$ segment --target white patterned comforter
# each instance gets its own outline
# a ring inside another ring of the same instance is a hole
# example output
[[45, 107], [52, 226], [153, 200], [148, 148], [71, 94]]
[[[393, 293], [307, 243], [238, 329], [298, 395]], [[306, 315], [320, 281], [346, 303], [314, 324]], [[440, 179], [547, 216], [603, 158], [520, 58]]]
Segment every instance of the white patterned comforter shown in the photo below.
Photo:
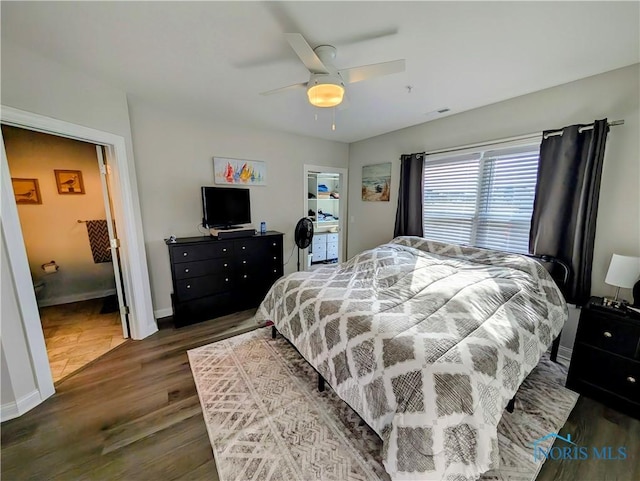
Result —
[[347, 403], [376, 431], [383, 441], [383, 457], [386, 470], [394, 480], [416, 479], [472, 480], [498, 465], [497, 425], [509, 400], [563, 327], [568, 309], [558, 288], [544, 267], [528, 257], [429, 241], [416, 237], [398, 237], [389, 243], [362, 253], [341, 265], [287, 275], [275, 283], [256, 313], [257, 321], [270, 320]]

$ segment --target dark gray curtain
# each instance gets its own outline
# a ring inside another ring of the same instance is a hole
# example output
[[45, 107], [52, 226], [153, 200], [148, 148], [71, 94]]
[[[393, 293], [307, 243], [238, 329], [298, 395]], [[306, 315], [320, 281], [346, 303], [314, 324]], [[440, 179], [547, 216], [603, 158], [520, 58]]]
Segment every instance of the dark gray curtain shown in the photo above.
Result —
[[565, 293], [568, 302], [582, 305], [590, 298], [593, 251], [601, 176], [607, 134], [609, 129], [607, 119], [594, 121], [594, 128], [580, 132], [581, 125], [574, 125], [562, 129], [562, 135], [547, 136], [551, 131], [545, 132], [541, 143], [539, 165], [529, 244], [530, 253], [538, 255], [550, 255], [565, 261], [572, 270]]
[[394, 237], [402, 235], [423, 236], [423, 191], [424, 153], [401, 155], [401, 167], [399, 193], [394, 232]]

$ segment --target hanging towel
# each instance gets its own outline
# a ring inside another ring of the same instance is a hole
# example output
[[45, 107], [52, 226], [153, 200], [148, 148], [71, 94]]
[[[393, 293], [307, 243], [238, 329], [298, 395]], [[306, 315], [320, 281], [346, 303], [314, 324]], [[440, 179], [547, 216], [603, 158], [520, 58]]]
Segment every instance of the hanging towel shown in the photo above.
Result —
[[94, 263], [99, 263], [112, 262], [112, 258], [109, 235], [106, 220], [87, 220], [86, 224], [90, 245], [94, 261]]

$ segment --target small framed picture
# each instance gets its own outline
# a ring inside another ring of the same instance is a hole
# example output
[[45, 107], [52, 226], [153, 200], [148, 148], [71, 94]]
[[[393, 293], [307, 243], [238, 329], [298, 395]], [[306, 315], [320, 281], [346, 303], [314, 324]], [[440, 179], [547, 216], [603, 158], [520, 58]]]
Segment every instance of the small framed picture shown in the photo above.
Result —
[[54, 170], [58, 192], [60, 194], [85, 194], [84, 184], [83, 183], [82, 172], [78, 170]]
[[39, 188], [39, 184], [37, 179], [17, 178], [12, 178], [12, 183], [16, 204], [42, 204], [42, 200]]

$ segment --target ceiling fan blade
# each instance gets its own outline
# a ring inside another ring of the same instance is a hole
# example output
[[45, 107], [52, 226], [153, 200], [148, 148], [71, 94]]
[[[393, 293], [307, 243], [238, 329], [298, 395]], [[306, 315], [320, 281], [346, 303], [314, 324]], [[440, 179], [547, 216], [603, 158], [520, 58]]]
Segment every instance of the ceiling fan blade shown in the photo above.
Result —
[[327, 68], [309, 45], [302, 35], [298, 33], [284, 33], [285, 37], [288, 42], [309, 71], [313, 73], [329, 73]]
[[383, 29], [385, 30], [374, 31], [358, 35], [354, 35], [346, 37], [338, 38], [332, 40], [332, 44], [339, 48], [343, 46], [353, 45], [358, 43], [371, 41], [377, 39], [395, 35], [398, 33], [398, 28]]
[[296, 90], [302, 88], [306, 88], [308, 83], [304, 82], [306, 83], [300, 83], [280, 88], [267, 91], [259, 93], [261, 94], [259, 95], [270, 95], [279, 93], [291, 90]]
[[338, 71], [345, 83], [354, 83], [372, 78], [405, 71], [405, 59], [392, 61], [344, 69]]

